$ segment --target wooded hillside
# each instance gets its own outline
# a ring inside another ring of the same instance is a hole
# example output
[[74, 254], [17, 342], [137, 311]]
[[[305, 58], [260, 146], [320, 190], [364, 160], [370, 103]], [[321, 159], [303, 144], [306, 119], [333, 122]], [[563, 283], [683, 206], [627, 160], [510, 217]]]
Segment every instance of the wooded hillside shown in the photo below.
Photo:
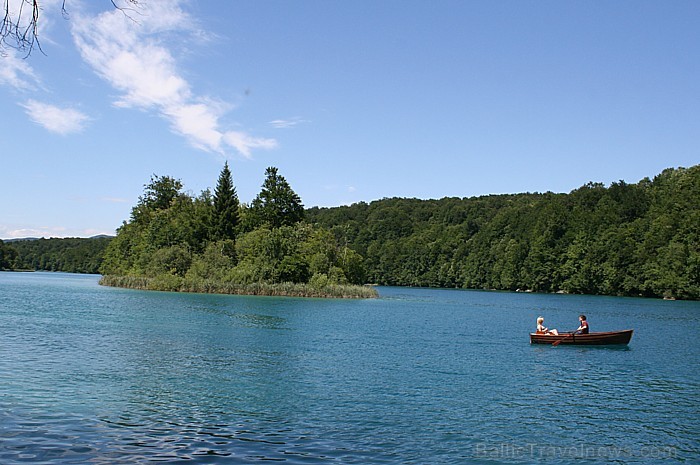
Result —
[[[246, 264], [246, 280], [300, 280], [318, 272], [334, 281], [367, 282], [388, 285], [511, 290], [700, 299], [700, 165], [689, 168], [668, 169], [653, 178], [630, 184], [621, 181], [608, 186], [597, 183], [587, 184], [567, 194], [533, 193], [433, 200], [393, 198], [339, 207], [276, 212], [267, 207], [277, 203], [263, 200], [273, 192], [275, 196], [290, 195], [288, 190], [264, 189], [250, 207], [240, 206], [237, 231], [224, 231], [221, 225], [202, 229], [217, 207], [219, 218], [231, 214], [229, 206], [214, 207], [213, 196], [205, 191], [198, 199], [184, 198], [175, 189], [173, 209], [148, 213], [150, 229], [158, 225], [148, 240], [149, 246], [186, 244], [184, 256], [189, 269], [192, 252], [202, 253], [215, 230], [220, 238], [235, 237], [239, 250], [265, 250], [270, 257]], [[54, 239], [0, 244], [0, 267], [82, 272], [97, 272], [109, 239], [100, 239]], [[153, 269], [167, 265], [171, 271], [173, 257], [128, 254], [130, 258], [113, 256], [108, 260], [111, 271], [130, 263], [119, 274], [132, 274], [136, 268]], [[304, 256], [315, 247], [288, 247], [289, 237], [319, 237], [330, 229], [335, 239], [323, 238], [332, 255]], [[150, 209], [160, 210], [145, 197], [134, 210], [135, 220]], [[265, 223], [277, 233], [246, 235]], [[293, 218], [289, 224], [275, 224], [276, 218]], [[318, 224], [322, 229], [312, 229], [299, 223], [303, 216], [305, 224]], [[122, 240], [127, 239], [126, 230], [135, 226], [122, 226]], [[174, 214], [184, 206], [191, 215]], [[287, 204], [301, 205], [294, 197]], [[206, 273], [218, 275], [216, 266]], [[130, 261], [139, 255], [141, 264]], [[337, 260], [339, 249], [344, 260]]]
[[59, 271], [77, 273], [98, 273], [105, 250], [111, 238], [107, 237], [99, 237], [95, 238], [58, 238], [14, 241], [5, 244], [5, 248], [13, 250], [13, 259], [5, 264], [7, 268], [30, 270]]
[[518, 290], [694, 299], [700, 298], [700, 169], [700, 165], [691, 168], [667, 169], [652, 180], [646, 178], [633, 185], [621, 181], [608, 186], [591, 182], [568, 194], [540, 193], [429, 200], [393, 198], [335, 208], [312, 208], [307, 210], [307, 220], [329, 227], [341, 242], [345, 241], [364, 258], [369, 281], [386, 285]]

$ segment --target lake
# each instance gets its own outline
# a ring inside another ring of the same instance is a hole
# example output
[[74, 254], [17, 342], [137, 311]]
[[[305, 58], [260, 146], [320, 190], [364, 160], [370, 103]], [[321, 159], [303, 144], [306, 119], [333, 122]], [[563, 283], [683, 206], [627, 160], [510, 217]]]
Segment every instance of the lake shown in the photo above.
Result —
[[[330, 300], [160, 293], [100, 287], [94, 275], [0, 272], [0, 464], [27, 463], [255, 463], [273, 460], [292, 464], [605, 463], [700, 463], [700, 333], [700, 302], [666, 301], [626, 298], [378, 287], [379, 300]], [[563, 331], [577, 328], [579, 312], [587, 315], [593, 332], [634, 328], [632, 342], [624, 348], [530, 345], [528, 335], [542, 314], [546, 325]]]

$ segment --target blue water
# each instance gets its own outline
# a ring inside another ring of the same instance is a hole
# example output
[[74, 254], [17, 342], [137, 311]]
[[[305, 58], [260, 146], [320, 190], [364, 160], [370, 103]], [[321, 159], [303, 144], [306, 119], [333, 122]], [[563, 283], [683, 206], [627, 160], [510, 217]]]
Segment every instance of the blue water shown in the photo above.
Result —
[[[700, 411], [700, 303], [620, 298], [392, 288], [379, 288], [380, 300], [291, 299], [145, 292], [99, 287], [96, 276], [43, 273], [0, 273], [0, 464], [33, 463], [145, 463], [153, 461], [192, 463], [256, 463], [269, 460], [290, 463], [386, 463], [390, 464], [505, 463], [700, 463]], [[635, 328], [635, 334], [628, 348], [605, 348], [530, 346], [528, 336], [540, 314], [550, 328], [574, 329], [580, 312], [587, 313], [593, 331]]]

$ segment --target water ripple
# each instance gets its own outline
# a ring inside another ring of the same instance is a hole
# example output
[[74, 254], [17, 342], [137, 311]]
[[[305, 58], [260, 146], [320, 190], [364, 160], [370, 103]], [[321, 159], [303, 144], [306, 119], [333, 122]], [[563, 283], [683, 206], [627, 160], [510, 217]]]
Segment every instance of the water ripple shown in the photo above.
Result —
[[[387, 288], [385, 298], [368, 302], [183, 295], [99, 288], [92, 276], [0, 273], [0, 464], [41, 463], [256, 463], [260, 462], [364, 464], [555, 463], [690, 463], [700, 461], [698, 415], [700, 381], [696, 368], [699, 346], [679, 343], [660, 350], [658, 342], [672, 335], [675, 341], [690, 341], [698, 333], [698, 305], [616, 299]], [[576, 316], [583, 305], [599, 325], [625, 326], [632, 320], [638, 327], [631, 345], [624, 349], [529, 346], [526, 335], [543, 308], [549, 318]], [[677, 319], [669, 330], [667, 315]]]

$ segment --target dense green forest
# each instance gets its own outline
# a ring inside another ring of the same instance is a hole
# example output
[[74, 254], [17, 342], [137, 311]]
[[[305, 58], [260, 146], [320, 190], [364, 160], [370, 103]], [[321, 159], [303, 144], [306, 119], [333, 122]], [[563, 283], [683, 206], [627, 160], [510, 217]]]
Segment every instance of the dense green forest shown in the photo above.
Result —
[[104, 275], [103, 284], [162, 290], [307, 296], [372, 297], [377, 293], [372, 289], [360, 286], [366, 279], [362, 257], [341, 242], [326, 228], [304, 222], [304, 208], [300, 198], [274, 166], [267, 169], [261, 191], [249, 206], [239, 202], [227, 163], [219, 176], [215, 191], [206, 190], [196, 197], [184, 193], [181, 181], [167, 176], [153, 176], [132, 212], [130, 220], [122, 225], [106, 250], [101, 268]]
[[597, 183], [589, 183], [567, 194], [540, 193], [429, 200], [393, 198], [332, 208], [311, 208], [306, 211], [307, 220], [331, 229], [339, 242], [345, 243], [364, 257], [369, 281], [385, 285], [517, 290], [693, 299], [700, 299], [700, 169], [699, 165], [691, 168], [667, 169], [652, 180], [646, 178], [635, 184], [617, 182], [607, 187]]
[[4, 270], [13, 269], [15, 262], [17, 253], [15, 249], [11, 246], [7, 245], [0, 239], [0, 270]]
[[106, 236], [86, 239], [76, 238], [59, 238], [13, 241], [6, 244], [6, 248], [13, 251], [13, 258], [7, 261], [4, 268], [9, 268], [27, 270], [35, 270], [58, 271], [78, 273], [98, 273], [101, 265], [104, 252], [111, 239]]
[[[330, 283], [374, 283], [388, 285], [511, 290], [700, 299], [700, 165], [689, 168], [667, 169], [655, 177], [630, 184], [620, 181], [607, 186], [591, 182], [567, 194], [536, 193], [428, 200], [393, 198], [341, 207], [304, 209], [297, 195], [275, 168], [268, 169], [261, 193], [249, 205], [239, 204], [227, 165], [221, 175], [215, 194], [205, 190], [197, 198], [182, 193], [182, 182], [168, 177], [154, 177], [105, 255], [104, 273], [162, 281], [161, 288], [189, 285], [192, 291], [213, 281], [244, 285], [289, 282], [314, 283], [318, 287]], [[98, 239], [57, 239], [0, 243], [0, 268], [46, 269], [59, 271], [96, 272], [110, 238]]]

